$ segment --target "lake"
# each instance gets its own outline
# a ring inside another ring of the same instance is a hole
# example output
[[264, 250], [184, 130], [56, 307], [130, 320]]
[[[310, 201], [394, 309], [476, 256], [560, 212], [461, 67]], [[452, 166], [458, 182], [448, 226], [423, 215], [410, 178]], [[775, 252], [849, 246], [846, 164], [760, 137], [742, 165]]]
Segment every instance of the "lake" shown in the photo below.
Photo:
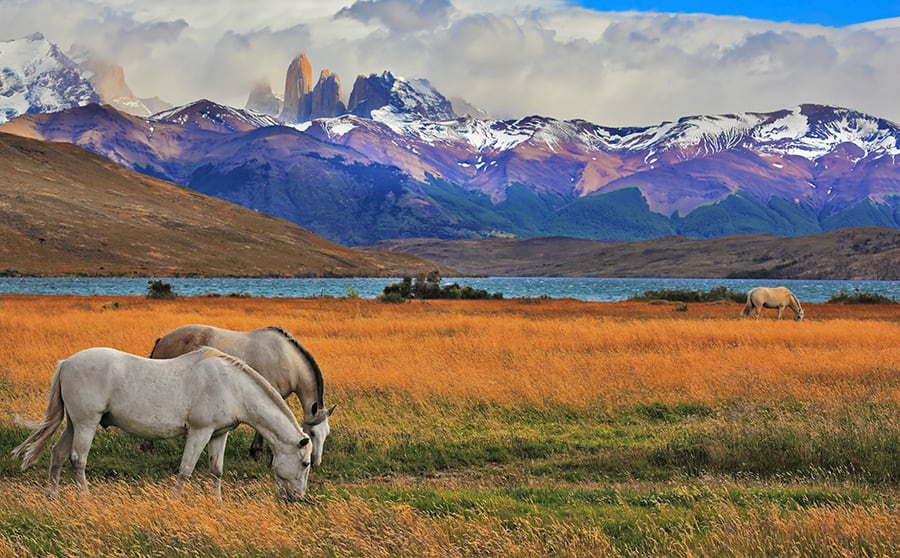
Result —
[[[674, 289], [707, 290], [721, 285], [740, 293], [756, 286], [786, 285], [804, 302], [824, 302], [841, 290], [851, 294], [855, 291], [877, 293], [890, 298], [900, 299], [900, 281], [859, 281], [708, 279], [510, 277], [490, 277], [486, 278], [444, 278], [442, 284], [456, 283], [503, 294], [505, 298], [536, 297], [571, 298], [589, 301], [618, 301], [649, 290]], [[269, 278], [257, 279], [233, 278], [159, 278], [173, 286], [176, 293], [183, 296], [244, 294], [256, 297], [342, 297], [359, 295], [364, 298], [376, 298], [387, 284], [401, 280], [386, 278], [348, 278], [302, 279]], [[1, 277], [0, 294], [93, 295], [128, 296], [147, 294], [149, 278], [17, 278]]]

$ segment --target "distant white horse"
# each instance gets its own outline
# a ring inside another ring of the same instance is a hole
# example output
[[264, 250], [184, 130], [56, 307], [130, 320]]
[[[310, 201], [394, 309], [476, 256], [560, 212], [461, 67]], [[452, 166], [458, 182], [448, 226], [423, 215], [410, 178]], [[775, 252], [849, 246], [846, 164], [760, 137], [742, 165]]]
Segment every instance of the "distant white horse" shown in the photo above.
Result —
[[804, 312], [797, 297], [786, 287], [780, 286], [771, 288], [767, 287], [756, 287], [749, 291], [746, 304], [741, 315], [746, 317], [751, 315], [754, 310], [756, 311], [754, 318], [758, 319], [761, 312], [762, 308], [778, 308], [777, 319], [781, 319], [783, 312], [786, 307], [790, 307], [794, 312], [796, 321], [801, 321], [804, 316]]
[[42, 422], [34, 426], [34, 432], [12, 452], [15, 457], [23, 456], [22, 471], [35, 463], [66, 416], [66, 428], [52, 450], [47, 494], [52, 497], [58, 489], [61, 467], [66, 458], [72, 459], [77, 484], [87, 491], [85, 468], [89, 450], [98, 425], [115, 426], [131, 434], [148, 439], [165, 439], [185, 435], [185, 446], [175, 486], [179, 492], [192, 473], [203, 448], [207, 445], [214, 495], [220, 497], [224, 454], [228, 433], [242, 423], [250, 425], [263, 435], [273, 449], [273, 472], [282, 497], [288, 501], [298, 500], [305, 495], [310, 467], [311, 444], [282, 398], [258, 373], [238, 359], [211, 348], [202, 348], [175, 359], [151, 360], [108, 348], [90, 348], [77, 353], [59, 363], [51, 381], [48, 406]]
[[[321, 370], [312, 355], [292, 336], [281, 327], [268, 327], [250, 331], [234, 331], [206, 325], [194, 324], [177, 328], [157, 340], [149, 358], [171, 358], [193, 350], [200, 346], [213, 347], [241, 359], [257, 371], [272, 384], [283, 398], [289, 397], [291, 393], [296, 393], [304, 412], [302, 427], [312, 440], [312, 463], [314, 467], [321, 465], [324, 443], [330, 432], [328, 420], [336, 406], [326, 409], [324, 402], [324, 382]], [[251, 443], [250, 454], [258, 459], [262, 449], [262, 439], [258, 432]]]

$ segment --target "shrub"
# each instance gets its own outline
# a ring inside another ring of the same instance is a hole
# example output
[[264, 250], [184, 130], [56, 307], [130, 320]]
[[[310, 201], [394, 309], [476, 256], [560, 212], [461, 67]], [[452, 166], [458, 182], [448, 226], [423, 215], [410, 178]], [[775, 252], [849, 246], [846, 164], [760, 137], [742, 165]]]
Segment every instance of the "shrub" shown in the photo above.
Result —
[[675, 302], [714, 302], [724, 300], [728, 300], [742, 303], [746, 301], [746, 293], [738, 292], [731, 290], [724, 286], [718, 286], [706, 291], [700, 290], [678, 289], [649, 290], [640, 295], [634, 295], [628, 298], [634, 301], [663, 300]]
[[173, 299], [177, 296], [172, 285], [161, 280], [150, 280], [148, 283], [148, 288], [147, 297], [153, 299]]
[[470, 286], [461, 286], [457, 283], [452, 283], [444, 286], [440, 285], [441, 277], [437, 270], [427, 273], [419, 273], [414, 282], [411, 277], [404, 277], [400, 283], [392, 283], [386, 286], [378, 299], [383, 302], [393, 303], [402, 302], [408, 299], [465, 299], [469, 300], [484, 299], [503, 299], [502, 293], [496, 293], [492, 294], [483, 289], [476, 289]]
[[831, 303], [864, 304], [895, 304], [900, 303], [896, 298], [890, 298], [878, 293], [866, 292], [861, 292], [857, 287], [852, 294], [849, 294], [843, 289], [838, 293], [831, 296], [827, 302]]

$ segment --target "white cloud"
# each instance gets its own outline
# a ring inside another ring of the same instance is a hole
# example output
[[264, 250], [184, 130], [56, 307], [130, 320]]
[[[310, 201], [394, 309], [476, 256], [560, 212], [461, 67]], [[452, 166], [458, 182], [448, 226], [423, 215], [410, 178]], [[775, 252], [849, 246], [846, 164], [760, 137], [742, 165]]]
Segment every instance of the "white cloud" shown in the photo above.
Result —
[[376, 21], [393, 31], [405, 32], [430, 30], [447, 24], [448, 16], [451, 6], [449, 0], [357, 0], [352, 6], [342, 9], [337, 13], [337, 17], [349, 17], [367, 23]]
[[405, 77], [424, 77], [449, 96], [460, 96], [496, 115], [511, 116], [539, 114], [561, 118], [582, 118], [604, 125], [648, 125], [690, 114], [775, 110], [806, 102], [827, 103], [859, 109], [900, 122], [900, 106], [895, 102], [900, 76], [894, 69], [900, 56], [900, 19], [844, 28], [769, 22], [744, 18], [628, 12], [599, 12], [569, 7], [564, 2], [508, 0], [417, 0], [231, 1], [185, 3], [178, 0], [68, 0], [62, 10], [57, 0], [3, 1], [0, 38], [17, 38], [38, 30], [65, 49], [77, 42], [106, 53], [123, 65], [130, 87], [141, 96], [157, 95], [178, 104], [204, 98], [242, 107], [252, 84], [263, 76], [280, 94], [287, 65], [299, 52], [307, 52], [316, 73], [326, 67], [342, 76], [346, 97], [356, 75], [390, 70]]

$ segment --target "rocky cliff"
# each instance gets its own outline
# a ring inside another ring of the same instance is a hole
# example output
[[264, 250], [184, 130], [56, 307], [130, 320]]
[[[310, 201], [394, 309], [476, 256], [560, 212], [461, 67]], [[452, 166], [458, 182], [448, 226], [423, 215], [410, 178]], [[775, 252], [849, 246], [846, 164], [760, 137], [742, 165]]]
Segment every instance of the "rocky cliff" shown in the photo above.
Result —
[[273, 116], [277, 116], [283, 111], [283, 104], [282, 100], [276, 97], [272, 91], [270, 84], [265, 81], [260, 81], [255, 84], [249, 95], [245, 108], [257, 112]]
[[286, 76], [284, 94], [284, 103], [280, 118], [287, 122], [301, 122], [309, 119], [311, 100], [311, 93], [313, 89], [312, 76], [312, 67], [305, 54], [301, 54], [292, 61], [288, 67]]
[[342, 100], [341, 82], [337, 74], [331, 73], [328, 69], [323, 69], [321, 73], [318, 81], [311, 95], [311, 111], [309, 117], [310, 119], [335, 117], [346, 113], [346, 108]]

